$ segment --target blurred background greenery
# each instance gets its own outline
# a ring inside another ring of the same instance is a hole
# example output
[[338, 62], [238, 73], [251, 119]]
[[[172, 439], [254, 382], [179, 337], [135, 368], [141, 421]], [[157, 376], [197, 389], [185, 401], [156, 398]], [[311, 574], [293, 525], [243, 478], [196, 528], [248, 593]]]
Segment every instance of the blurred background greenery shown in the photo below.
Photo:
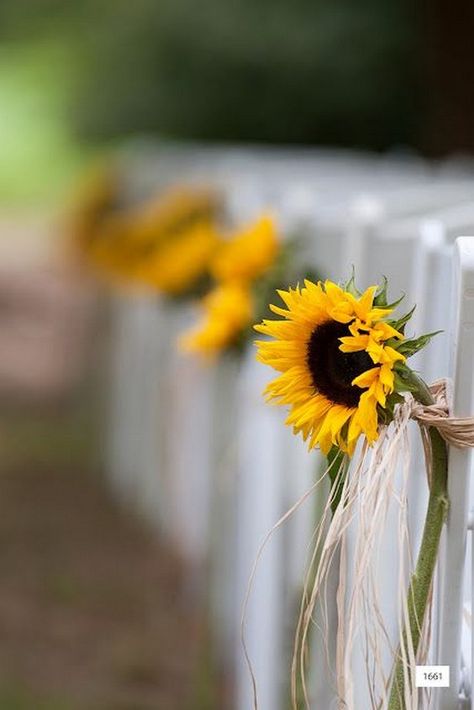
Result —
[[87, 0], [72, 3], [67, 0], [1, 0], [0, 5], [0, 126], [3, 137], [0, 198], [11, 200], [39, 197], [58, 190], [93, 151], [135, 133], [157, 134], [161, 137], [331, 145], [380, 150], [403, 147], [434, 155], [473, 148], [474, 109], [472, 95], [474, 68], [471, 32], [474, 22], [474, 9], [464, 0], [457, 5], [455, 15], [444, 0], [424, 5], [403, 0], [291, 0], [233, 0], [202, 0], [198, 5], [190, 0]]

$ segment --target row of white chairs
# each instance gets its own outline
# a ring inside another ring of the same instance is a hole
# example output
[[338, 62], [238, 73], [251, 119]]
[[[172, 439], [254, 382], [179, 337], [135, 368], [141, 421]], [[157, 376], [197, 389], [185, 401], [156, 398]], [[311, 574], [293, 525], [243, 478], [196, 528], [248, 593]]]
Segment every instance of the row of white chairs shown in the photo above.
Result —
[[[195, 305], [170, 305], [151, 294], [119, 294], [114, 298], [108, 460], [109, 485], [122, 502], [167, 537], [188, 562], [190, 589], [210, 603], [214, 651], [223, 671], [234, 677], [236, 710], [252, 708], [251, 686], [240, 643], [240, 616], [251, 569], [261, 541], [283, 513], [312, 485], [322, 462], [283, 426], [284, 413], [265, 404], [260, 393], [272, 373], [257, 363], [251, 347], [240, 361], [228, 357], [211, 367], [176, 352], [176, 337], [195, 318]], [[416, 333], [444, 330], [413, 364], [428, 381], [447, 376], [455, 378], [454, 412], [463, 415], [474, 414], [473, 362], [474, 336], [474, 239], [455, 237], [474, 234], [474, 176], [471, 166], [458, 163], [431, 165], [412, 157], [378, 157], [322, 151], [283, 151], [169, 146], [156, 148], [135, 144], [122, 156], [131, 194], [141, 195], [176, 182], [210, 184], [221, 190], [230, 217], [241, 225], [265, 210], [273, 211], [284, 235], [302, 231], [308, 240], [304, 258], [321, 276], [337, 280], [349, 276], [353, 265], [361, 288], [388, 276], [393, 299], [405, 292], [405, 308], [418, 304], [413, 321]], [[321, 499], [306, 503], [272, 539], [260, 561], [248, 607], [246, 626], [247, 644], [257, 680], [260, 710], [278, 710], [288, 706], [289, 659], [308, 547]], [[450, 452], [450, 512], [439, 575], [431, 660], [451, 666], [451, 687], [433, 692], [430, 708], [453, 710], [462, 702], [470, 708], [472, 653], [470, 618], [473, 579], [466, 564], [468, 510], [474, 503], [469, 487], [471, 452]], [[419, 541], [427, 496], [419, 445], [414, 438], [413, 470], [410, 479], [410, 522], [414, 549]], [[383, 547], [386, 568], [380, 569], [380, 597], [388, 618], [395, 619], [393, 592], [396, 580], [390, 523], [396, 511], [390, 511]], [[333, 708], [338, 704], [321, 648], [315, 648], [311, 688], [315, 708]], [[356, 690], [356, 709], [370, 707], [363, 682]]]

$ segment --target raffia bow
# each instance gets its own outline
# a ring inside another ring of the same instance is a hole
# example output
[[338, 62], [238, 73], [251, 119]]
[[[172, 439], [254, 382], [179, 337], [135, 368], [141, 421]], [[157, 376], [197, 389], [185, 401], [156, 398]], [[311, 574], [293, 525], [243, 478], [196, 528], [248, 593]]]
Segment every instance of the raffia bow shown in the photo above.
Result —
[[431, 405], [424, 405], [418, 402], [412, 397], [407, 398], [411, 409], [410, 416], [423, 426], [436, 428], [447, 443], [458, 448], [467, 448], [474, 447], [474, 417], [457, 417], [451, 416], [450, 407], [451, 396], [450, 389], [450, 383], [445, 379], [441, 379], [434, 382], [429, 388], [435, 403]]

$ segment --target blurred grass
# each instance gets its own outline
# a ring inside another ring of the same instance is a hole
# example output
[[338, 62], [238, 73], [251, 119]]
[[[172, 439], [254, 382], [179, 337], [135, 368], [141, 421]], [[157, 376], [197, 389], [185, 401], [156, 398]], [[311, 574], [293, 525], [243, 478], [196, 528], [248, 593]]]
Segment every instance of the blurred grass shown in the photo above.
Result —
[[51, 696], [43, 698], [39, 698], [37, 692], [32, 693], [23, 683], [19, 682], [10, 681], [6, 683], [0, 682], [0, 710], [75, 710], [75, 706], [70, 701]]
[[1, 469], [6, 472], [27, 470], [62, 470], [69, 472], [81, 470], [96, 471], [102, 470], [104, 463], [104, 448], [106, 444], [106, 430], [108, 399], [107, 378], [104, 374], [107, 350], [106, 341], [99, 338], [95, 342], [95, 346], [79, 379], [70, 389], [60, 394], [36, 398], [18, 394], [3, 395], [0, 404], [0, 457]]
[[3, 407], [0, 411], [0, 458], [3, 470], [7, 471], [34, 468], [54, 467], [59, 469], [86, 468], [96, 470], [100, 463], [101, 453], [99, 414], [91, 416], [91, 410], [86, 402], [81, 402], [68, 409], [57, 408], [41, 410], [26, 406], [9, 408]]

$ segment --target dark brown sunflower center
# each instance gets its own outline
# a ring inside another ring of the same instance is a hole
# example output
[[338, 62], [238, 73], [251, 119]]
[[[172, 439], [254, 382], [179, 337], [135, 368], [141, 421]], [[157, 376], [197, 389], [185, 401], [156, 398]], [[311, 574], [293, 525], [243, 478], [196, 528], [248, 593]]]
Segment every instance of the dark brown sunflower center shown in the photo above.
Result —
[[344, 353], [339, 349], [341, 344], [339, 338], [351, 335], [348, 326], [335, 321], [329, 321], [318, 326], [313, 332], [308, 344], [307, 361], [315, 389], [332, 402], [350, 407], [354, 407], [358, 405], [362, 389], [351, 384], [354, 378], [373, 367], [373, 363], [368, 354], [364, 351], [352, 353]]

